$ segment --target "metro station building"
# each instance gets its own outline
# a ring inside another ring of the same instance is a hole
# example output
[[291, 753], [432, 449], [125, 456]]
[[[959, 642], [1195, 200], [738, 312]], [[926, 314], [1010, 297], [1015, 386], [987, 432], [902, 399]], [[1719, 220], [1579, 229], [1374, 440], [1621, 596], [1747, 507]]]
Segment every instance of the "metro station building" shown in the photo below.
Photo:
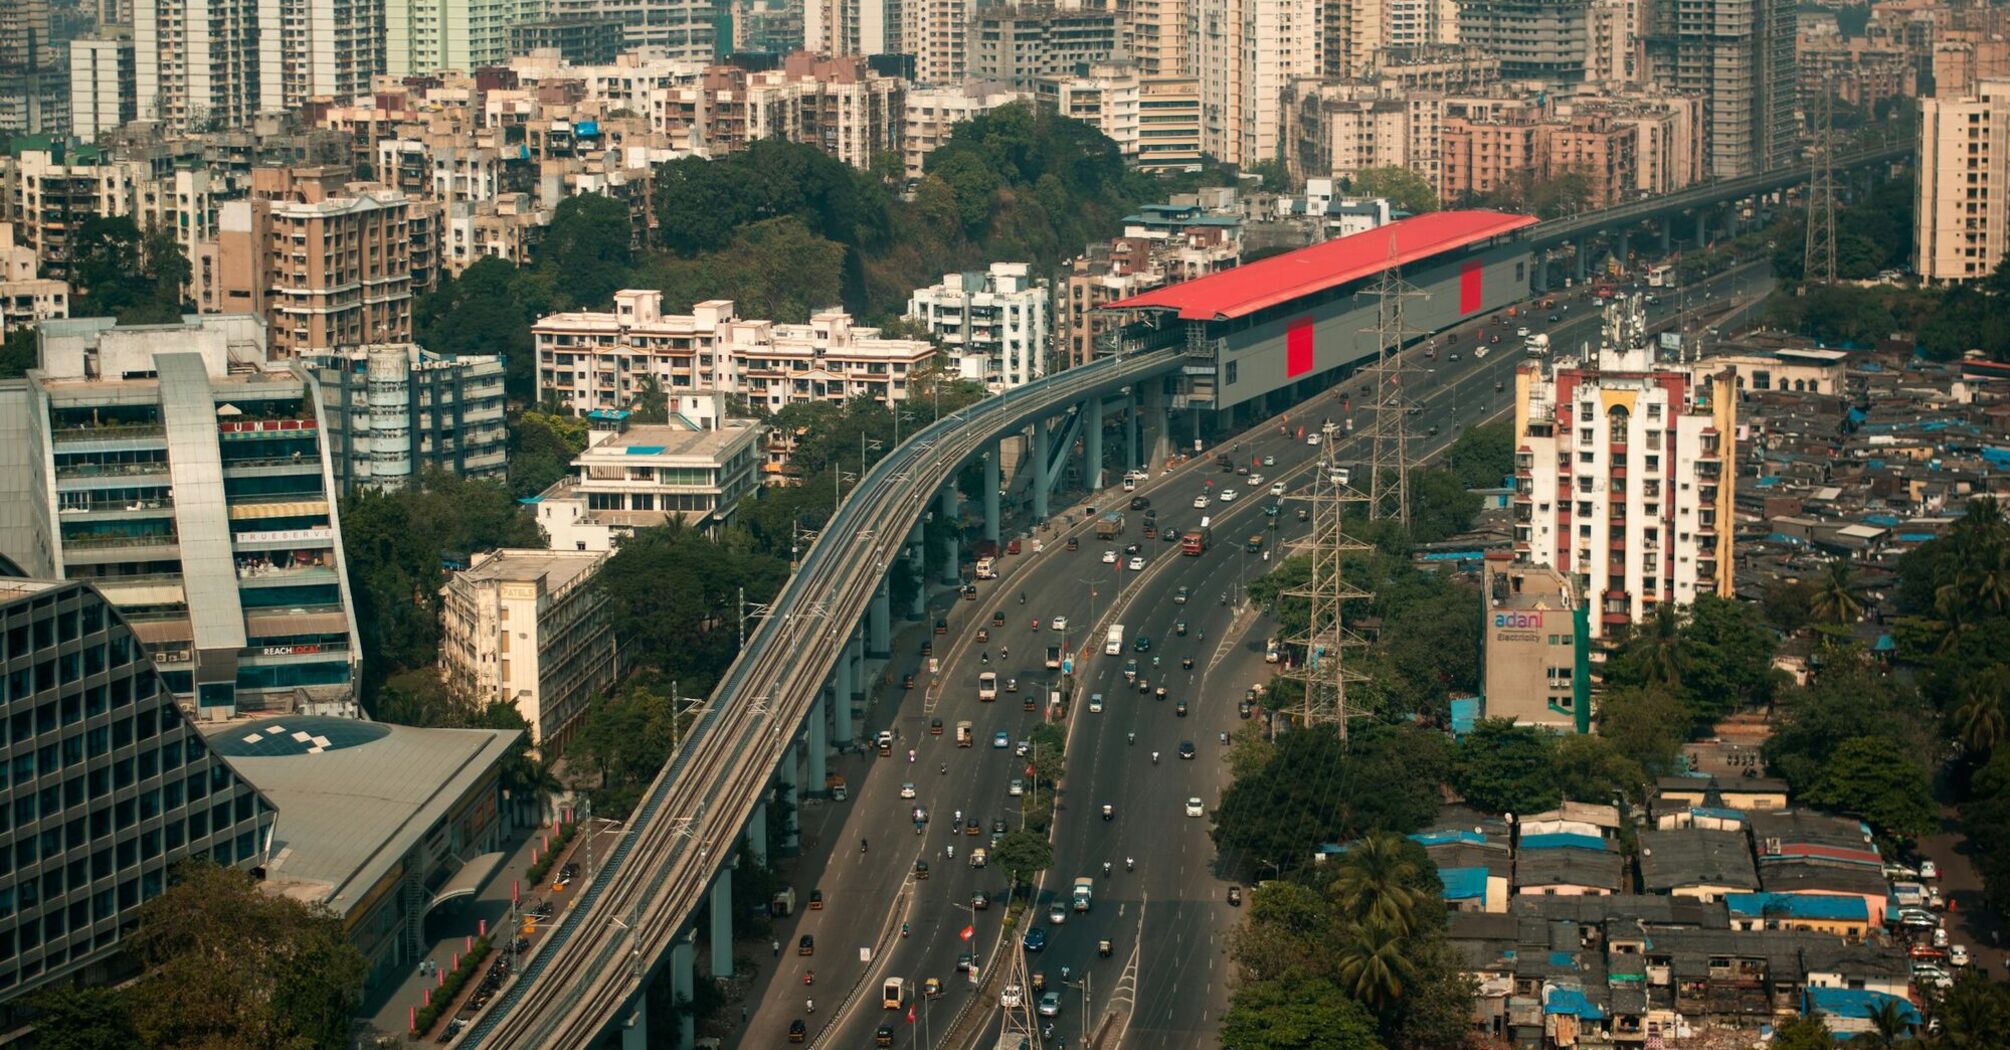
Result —
[[1373, 360], [1377, 352], [1382, 277], [1393, 267], [1414, 294], [1403, 299], [1405, 342], [1412, 342], [1455, 327], [1528, 296], [1532, 263], [1527, 233], [1535, 218], [1483, 210], [1464, 210], [1424, 214], [1122, 300], [1104, 307], [1131, 315], [1102, 352], [1135, 353], [1184, 345], [1190, 357], [1170, 407], [1233, 412], [1238, 422], [1269, 414], [1335, 383]]

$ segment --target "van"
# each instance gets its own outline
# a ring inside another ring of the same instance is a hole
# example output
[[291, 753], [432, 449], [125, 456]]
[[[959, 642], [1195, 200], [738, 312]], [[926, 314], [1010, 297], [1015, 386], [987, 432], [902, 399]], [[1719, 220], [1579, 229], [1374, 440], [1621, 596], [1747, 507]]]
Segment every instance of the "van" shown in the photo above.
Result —
[[1121, 624], [1113, 624], [1108, 628], [1104, 649], [1106, 655], [1120, 655], [1125, 651], [1124, 647], [1125, 627]]
[[997, 578], [994, 557], [982, 557], [977, 560], [975, 570], [976, 578], [986, 580]]
[[957, 748], [969, 748], [973, 746], [974, 738], [974, 732], [973, 723], [969, 721], [959, 721], [955, 728], [955, 740]]
[[1280, 648], [1277, 638], [1273, 637], [1266, 640], [1265, 663], [1277, 664], [1280, 660]]
[[896, 1010], [905, 1006], [907, 990], [904, 977], [889, 977], [884, 981], [882, 989], [882, 1000], [883, 1008], [889, 1010]]
[[998, 675], [994, 672], [987, 671], [980, 673], [978, 680], [978, 697], [981, 702], [991, 702], [996, 700], [998, 693]]

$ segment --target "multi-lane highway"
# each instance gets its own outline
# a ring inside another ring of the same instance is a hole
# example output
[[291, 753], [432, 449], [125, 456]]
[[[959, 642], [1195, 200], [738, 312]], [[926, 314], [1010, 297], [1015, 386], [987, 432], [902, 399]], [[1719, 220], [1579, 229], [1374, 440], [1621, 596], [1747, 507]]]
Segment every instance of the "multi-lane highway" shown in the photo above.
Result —
[[[1049, 944], [1027, 961], [1065, 995], [1055, 1033], [1076, 1045], [1122, 984], [1133, 1003], [1125, 1046], [1188, 1046], [1211, 1038], [1228, 995], [1227, 932], [1237, 913], [1226, 905], [1206, 819], [1187, 817], [1185, 802], [1197, 796], [1211, 813], [1225, 783], [1219, 734], [1237, 727], [1237, 701], [1264, 676], [1261, 628], [1229, 636], [1235, 606], [1223, 602], [1268, 565], [1244, 541], [1261, 532], [1269, 550], [1303, 531], [1287, 501], [1271, 534], [1263, 510], [1276, 480], [1298, 485], [1319, 452], [1297, 436], [1296, 425], [1355, 416], [1358, 430], [1335, 451], [1341, 462], [1364, 461], [1367, 417], [1357, 378], [1292, 411], [1288, 437], [1272, 419], [1222, 447], [1265, 476], [1258, 485], [1198, 459], [1142, 485], [1163, 529], [1213, 521], [1213, 548], [1202, 557], [1181, 557], [1175, 544], [1143, 539], [1139, 512], [1126, 511], [1128, 530], [1115, 544], [1097, 543], [1078, 507], [1066, 529], [1039, 535], [1044, 549], [1001, 559], [1005, 575], [948, 611], [948, 634], [931, 636], [945, 688], [931, 706], [922, 687], [880, 695], [875, 724], [901, 734], [892, 756], [874, 761], [847, 803], [806, 813], [804, 835], [831, 844], [828, 867], [798, 879], [798, 892], [821, 889], [827, 905], [782, 924], [785, 952], [805, 933], [815, 938], [815, 955], [783, 959], [740, 1042], [754, 1046], [781, 1043], [792, 1020], [808, 1020], [817, 1046], [870, 1046], [880, 1025], [892, 1025], [896, 1046], [936, 1045], [976, 992], [957, 964], [966, 952], [982, 959], [999, 936], [1004, 873], [969, 868], [970, 849], [987, 845], [996, 820], [1016, 826], [1017, 803], [1007, 786], [1025, 772], [1015, 747], [1040, 720], [1021, 700], [1041, 697], [1053, 674], [1041, 667], [1056, 616], [1066, 617], [1069, 649], [1081, 655], [1067, 766], [1053, 837], [1056, 859], [1026, 920], [1046, 929]], [[1507, 411], [1514, 368], [1525, 361], [1511, 326], [1467, 325], [1429, 361], [1413, 350], [1422, 411], [1410, 420], [1420, 453], [1436, 454], [1467, 426]], [[1597, 339], [1597, 314], [1575, 300], [1556, 325], [1541, 314], [1528, 323], [1567, 351]], [[917, 988], [931, 976], [944, 983], [944, 997], [921, 1005], [913, 1024], [880, 1004], [881, 982], [895, 975]], [[1094, 907], [1051, 925], [1047, 912], [1083, 874], [1096, 880]], [[977, 675], [988, 670], [1018, 681], [1020, 689], [988, 704], [977, 700]], [[1102, 656], [1102, 624], [1125, 623], [1129, 653]], [[1131, 658], [1151, 684], [1169, 688], [1163, 702], [1141, 695], [1122, 673]], [[1472, 358], [1475, 327], [1504, 334], [1483, 360]], [[1761, 278], [1734, 273], [1720, 283], [1756, 294]], [[976, 746], [956, 748], [954, 726], [971, 720]], [[1124, 509], [1130, 496], [1111, 488], [1096, 509]], [[923, 665], [917, 653], [895, 655], [895, 672]], [[929, 810], [929, 824], [917, 836], [911, 814], [917, 804]], [[950, 833], [957, 818], [978, 821], [977, 836]], [[1147, 562], [1143, 572], [1125, 569], [1133, 542]], [[1682, 305], [1673, 295], [1652, 312], [1663, 319]], [[969, 907], [980, 889], [995, 900], [986, 911]], [[1195, 760], [1176, 758], [1182, 740], [1195, 744]], [[913, 879], [915, 860], [929, 863], [929, 879]], [[1240, 491], [1234, 503], [1218, 501], [1223, 486]], [[805, 1015], [805, 1000], [820, 993], [818, 1013]], [[1214, 497], [1205, 511], [1191, 505], [1203, 491]], [[814, 966], [817, 985], [805, 989], [801, 975]], [[860, 947], [888, 945], [862, 963]], [[1109, 959], [1095, 950], [1105, 937], [1113, 943]], [[1105, 697], [1101, 713], [1089, 710], [1095, 692]], [[1140, 633], [1151, 640], [1148, 652], [1134, 649]], [[884, 936], [905, 922], [911, 936]]]

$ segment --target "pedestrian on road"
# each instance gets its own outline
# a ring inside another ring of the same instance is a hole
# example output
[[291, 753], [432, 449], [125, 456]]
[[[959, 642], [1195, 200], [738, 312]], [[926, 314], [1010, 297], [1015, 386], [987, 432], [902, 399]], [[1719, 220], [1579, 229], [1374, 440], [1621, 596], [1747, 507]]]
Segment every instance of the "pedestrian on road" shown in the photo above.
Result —
[[741, 1020], [743, 1025], [747, 1023], [749, 1015], [747, 1006], [743, 1004], [740, 1010], [741, 1016]]
[[774, 957], [779, 957], [780, 949], [779, 940], [771, 942], [771, 946]]

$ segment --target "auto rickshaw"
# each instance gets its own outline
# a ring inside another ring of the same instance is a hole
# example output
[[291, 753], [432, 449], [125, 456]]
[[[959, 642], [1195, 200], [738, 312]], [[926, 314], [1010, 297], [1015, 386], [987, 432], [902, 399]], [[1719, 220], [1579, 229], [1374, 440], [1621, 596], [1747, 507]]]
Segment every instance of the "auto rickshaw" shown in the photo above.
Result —
[[1034, 991], [1037, 992], [1045, 990], [1047, 981], [1044, 971], [1035, 971], [1031, 976], [1031, 984]]
[[1079, 541], [1077, 537], [1071, 536], [1066, 540], [1065, 549], [1071, 552], [1079, 550]]
[[1183, 670], [1191, 670], [1194, 665], [1194, 659], [1190, 656], [1184, 656], [1181, 665]]
[[1112, 955], [1113, 950], [1112, 941], [1106, 938], [1098, 941], [1097, 949], [1099, 957], [1108, 958]]

